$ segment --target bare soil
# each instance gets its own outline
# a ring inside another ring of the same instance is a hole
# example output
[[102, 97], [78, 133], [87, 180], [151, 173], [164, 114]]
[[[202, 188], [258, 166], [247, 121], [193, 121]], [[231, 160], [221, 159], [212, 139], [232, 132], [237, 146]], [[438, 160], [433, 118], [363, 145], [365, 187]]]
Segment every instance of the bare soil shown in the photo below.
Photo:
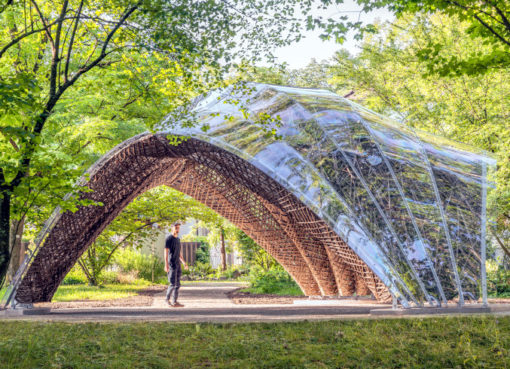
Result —
[[101, 307], [135, 307], [152, 306], [154, 295], [167, 289], [165, 286], [150, 286], [145, 289], [139, 291], [137, 295], [124, 298], [109, 300], [80, 300], [64, 302], [47, 302], [34, 304], [34, 307], [47, 307], [53, 309], [84, 308]]

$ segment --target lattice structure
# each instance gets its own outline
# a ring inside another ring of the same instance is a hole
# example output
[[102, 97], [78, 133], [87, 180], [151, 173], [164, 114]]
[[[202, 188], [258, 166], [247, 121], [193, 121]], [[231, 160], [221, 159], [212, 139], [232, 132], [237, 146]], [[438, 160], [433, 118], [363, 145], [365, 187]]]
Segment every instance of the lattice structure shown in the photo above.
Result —
[[[138, 137], [104, 163], [90, 179], [89, 186], [93, 191], [83, 196], [101, 202], [105, 205], [82, 207], [75, 213], [65, 213], [49, 235], [44, 245], [36, 256], [17, 291], [16, 298], [19, 302], [49, 301], [64, 277], [80, 256], [101, 232], [131, 200], [151, 188], [161, 185], [168, 185], [189, 195], [213, 209], [242, 229], [279, 261], [308, 295], [330, 295], [360, 293], [368, 293], [367, 289], [380, 299], [390, 298], [387, 289], [346, 244], [321, 220], [295, 197], [279, 184], [248, 162], [222, 149], [198, 140], [190, 139], [175, 147], [168, 144], [164, 134], [154, 135], [146, 134]], [[335, 258], [331, 263], [328, 254]]]
[[[193, 113], [199, 124], [191, 128], [175, 127], [170, 133], [192, 137], [177, 145], [170, 145], [166, 137], [169, 132], [136, 136], [115, 148], [91, 168], [89, 186], [93, 191], [82, 196], [102, 202], [104, 206], [91, 206], [55, 217], [40, 239], [42, 245], [20, 277], [16, 297], [17, 302], [49, 301], [63, 278], [80, 256], [101, 232], [136, 196], [156, 186], [167, 185], [182, 191], [215, 210], [243, 230], [270, 253], [293, 277], [307, 295], [363, 295], [371, 293], [379, 300], [388, 301], [393, 294], [404, 307], [424, 304], [439, 305], [457, 297], [460, 304], [466, 299], [477, 300], [486, 290], [484, 278], [487, 173], [496, 163], [483, 152], [475, 152], [463, 145], [421, 132], [417, 132], [326, 91], [253, 84], [250, 94], [241, 95], [229, 90], [214, 92], [198, 103]], [[280, 122], [273, 126], [280, 140], [257, 128], [257, 121], [269, 115]], [[239, 105], [248, 108], [243, 112], [239, 112]]]

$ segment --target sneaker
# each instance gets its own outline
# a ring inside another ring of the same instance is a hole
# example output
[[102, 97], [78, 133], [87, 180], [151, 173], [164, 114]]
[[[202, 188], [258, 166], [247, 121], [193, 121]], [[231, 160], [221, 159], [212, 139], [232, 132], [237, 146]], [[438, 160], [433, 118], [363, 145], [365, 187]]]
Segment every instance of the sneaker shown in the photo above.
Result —
[[172, 304], [170, 302], [169, 305], [171, 307], [179, 308], [177, 307], [183, 307], [185, 306], [181, 304], [177, 302]]

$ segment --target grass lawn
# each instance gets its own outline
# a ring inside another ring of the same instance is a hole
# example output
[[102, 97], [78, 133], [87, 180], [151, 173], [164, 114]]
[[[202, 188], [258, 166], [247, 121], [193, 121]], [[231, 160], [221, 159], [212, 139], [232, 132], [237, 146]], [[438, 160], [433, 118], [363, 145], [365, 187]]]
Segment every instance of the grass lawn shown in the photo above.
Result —
[[120, 323], [85, 323], [81, 324], [3, 321], [0, 339], [0, 361], [2, 368], [242, 368], [332, 368], [343, 367], [366, 368], [378, 367], [389, 368], [417, 367], [434, 368], [504, 368], [510, 366], [510, 317], [448, 317], [444, 318], [360, 320], [287, 323], [231, 324]]
[[[57, 290], [52, 300], [54, 302], [63, 302], [81, 300], [106, 300], [122, 298], [137, 295], [139, 291], [144, 289], [153, 284], [143, 280], [139, 280], [134, 284], [106, 284], [99, 287], [82, 284], [72, 285], [61, 285]], [[188, 284], [192, 285], [195, 283], [207, 283], [208, 281], [187, 281], [182, 283], [184, 285]], [[6, 289], [5, 287], [0, 290], [0, 299], [2, 298]], [[233, 281], [209, 281], [214, 283], [221, 282], [229, 283]]]
[[128, 285], [126, 284], [108, 284], [99, 287], [86, 285], [61, 285], [57, 290], [52, 300], [54, 302], [61, 302], [79, 300], [106, 300], [122, 298], [137, 295], [140, 290], [147, 288], [147, 284]]
[[[153, 284], [143, 280], [138, 280], [136, 284], [106, 284], [99, 287], [80, 284], [76, 285], [61, 285], [57, 290], [52, 300], [54, 302], [63, 302], [79, 300], [105, 300], [122, 298], [137, 295], [139, 291], [144, 289]], [[191, 285], [199, 283], [215, 283], [222, 282], [227, 283], [233, 281], [184, 281], [181, 285]]]

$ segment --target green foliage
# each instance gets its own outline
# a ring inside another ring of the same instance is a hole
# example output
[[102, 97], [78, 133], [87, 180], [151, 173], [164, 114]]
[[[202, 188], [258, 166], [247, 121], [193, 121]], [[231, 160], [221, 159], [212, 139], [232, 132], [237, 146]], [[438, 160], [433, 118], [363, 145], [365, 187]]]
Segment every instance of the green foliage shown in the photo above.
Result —
[[267, 271], [279, 265], [277, 261], [263, 249], [252, 239], [242, 231], [237, 228], [235, 232], [235, 237], [237, 241], [237, 247], [241, 255], [244, 264], [250, 268], [253, 267]]
[[80, 268], [76, 265], [71, 269], [71, 270], [65, 277], [61, 284], [62, 285], [80, 285], [87, 284], [88, 281], [86, 276]]
[[[510, 10], [507, 0], [481, 1], [463, 0], [452, 1], [447, 0], [356, 0], [357, 4], [361, 6], [364, 12], [376, 11], [382, 8], [388, 9], [400, 18], [410, 15], [423, 15], [428, 16], [439, 12], [454, 20], [458, 20], [466, 24], [464, 35], [487, 47], [463, 50], [462, 56], [449, 52], [450, 46], [447, 42], [432, 38], [421, 40], [421, 51], [416, 55], [424, 65], [429, 73], [438, 73], [442, 75], [479, 75], [499, 68], [506, 69], [510, 64]], [[322, 29], [324, 38], [335, 37], [342, 40], [346, 29], [357, 30], [355, 38], [360, 39], [377, 32], [377, 24], [348, 21], [346, 17], [340, 17], [323, 20], [314, 20], [313, 26]], [[438, 25], [431, 24], [432, 31]]]
[[266, 67], [248, 66], [237, 71], [240, 79], [261, 83], [280, 85], [286, 85], [298, 87], [313, 88], [320, 88], [327, 89], [331, 87], [328, 81], [332, 76], [329, 63], [325, 61], [318, 62], [313, 58], [308, 65], [303, 68], [297, 69], [289, 69], [286, 64], [276, 65]]
[[138, 277], [150, 281], [152, 280], [152, 274], [154, 271], [154, 279], [165, 276], [166, 274], [164, 270], [164, 264], [160, 259], [153, 255], [145, 255], [128, 247], [117, 251], [115, 255], [115, 264], [124, 272], [136, 272]]
[[216, 269], [215, 273], [214, 274], [214, 278], [219, 279], [236, 280], [243, 276], [243, 275], [247, 275], [249, 273], [249, 269], [245, 266], [241, 265], [228, 265], [226, 269], [227, 270], [221, 270], [221, 268]]
[[208, 262], [205, 263], [196, 261], [195, 265], [189, 267], [189, 276], [194, 279], [203, 279], [205, 278], [214, 271], [214, 270]]
[[249, 276], [250, 280], [250, 288], [247, 290], [252, 293], [263, 294], [291, 295], [294, 296], [302, 296], [303, 294], [300, 288], [292, 278], [280, 265], [274, 266], [268, 270], [256, 267], [251, 268]]
[[505, 269], [502, 265], [492, 262], [490, 266], [487, 269], [487, 283], [488, 293], [491, 297], [498, 298], [510, 298], [510, 270]]
[[243, 263], [249, 271], [250, 288], [246, 290], [253, 293], [261, 293], [298, 296], [303, 294], [300, 288], [292, 278], [274, 258], [270, 255], [241, 230], [236, 230], [235, 236], [237, 241], [237, 247], [243, 259]]
[[197, 250], [196, 253], [195, 261], [197, 262], [204, 263], [209, 263], [210, 261], [210, 247], [206, 236], [199, 236], [194, 238], [193, 242], [200, 242], [200, 245]]

